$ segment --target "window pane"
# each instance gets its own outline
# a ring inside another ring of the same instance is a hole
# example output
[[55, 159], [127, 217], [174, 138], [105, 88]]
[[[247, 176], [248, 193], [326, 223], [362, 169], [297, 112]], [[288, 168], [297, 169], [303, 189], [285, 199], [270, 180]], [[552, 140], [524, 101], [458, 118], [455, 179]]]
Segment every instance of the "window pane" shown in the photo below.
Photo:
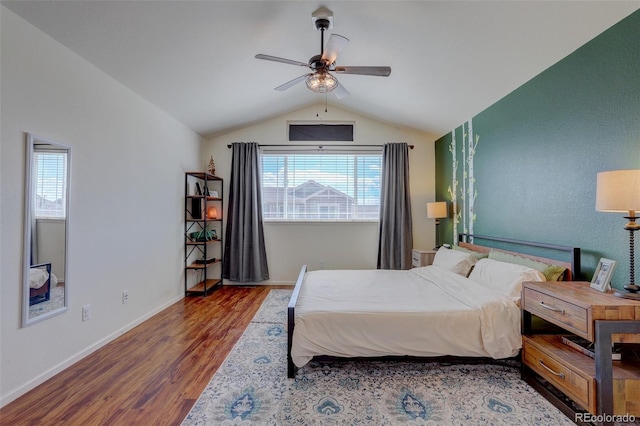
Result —
[[66, 214], [66, 198], [67, 154], [55, 152], [35, 152], [34, 162], [35, 174], [36, 178], [35, 183], [35, 214], [36, 218], [65, 218]]
[[263, 212], [265, 220], [322, 221], [378, 220], [379, 215], [381, 155], [329, 154], [274, 154], [264, 153], [262, 156]]

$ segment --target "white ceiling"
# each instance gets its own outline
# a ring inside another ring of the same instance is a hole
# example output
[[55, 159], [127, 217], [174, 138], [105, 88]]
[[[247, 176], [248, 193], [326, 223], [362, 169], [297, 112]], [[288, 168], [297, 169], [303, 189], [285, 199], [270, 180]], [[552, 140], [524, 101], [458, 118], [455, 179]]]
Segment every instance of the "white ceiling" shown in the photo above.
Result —
[[330, 93], [327, 103], [391, 123], [421, 130], [441, 136], [484, 109], [631, 13], [640, 7], [640, 1], [501, 1], [300, 1], [2, 1], [5, 6], [105, 72], [203, 136], [214, 135], [324, 100], [324, 96], [308, 91], [303, 82], [282, 93], [272, 89], [306, 72], [306, 68], [254, 59], [257, 52], [306, 62], [320, 51], [320, 34], [313, 26], [310, 14], [320, 6], [327, 6], [334, 14], [334, 32], [351, 39], [338, 58], [337, 65], [389, 65], [393, 69], [390, 78], [340, 74], [339, 79], [351, 95], [339, 101]]

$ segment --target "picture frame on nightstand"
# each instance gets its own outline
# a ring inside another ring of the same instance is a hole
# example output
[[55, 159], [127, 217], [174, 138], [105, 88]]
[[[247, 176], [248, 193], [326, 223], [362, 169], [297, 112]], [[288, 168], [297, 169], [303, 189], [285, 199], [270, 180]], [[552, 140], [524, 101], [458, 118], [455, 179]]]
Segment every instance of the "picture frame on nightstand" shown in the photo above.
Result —
[[608, 259], [601, 258], [598, 263], [591, 282], [590, 287], [599, 291], [605, 292], [611, 289], [610, 283], [612, 275], [616, 265], [616, 261]]

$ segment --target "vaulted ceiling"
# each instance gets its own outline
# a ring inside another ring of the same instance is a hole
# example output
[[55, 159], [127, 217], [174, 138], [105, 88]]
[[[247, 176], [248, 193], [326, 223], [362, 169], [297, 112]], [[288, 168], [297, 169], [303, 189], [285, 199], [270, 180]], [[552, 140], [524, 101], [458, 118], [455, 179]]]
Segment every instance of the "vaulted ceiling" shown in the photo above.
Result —
[[390, 123], [413, 128], [440, 136], [484, 109], [581, 46], [640, 7], [639, 1], [468, 1], [301, 1], [2, 1], [3, 5], [201, 135], [214, 135], [318, 102], [325, 102], [325, 96], [309, 91], [303, 82], [281, 93], [274, 88], [309, 71], [299, 66], [258, 60], [253, 57], [260, 53], [306, 62], [320, 51], [320, 34], [313, 26], [311, 13], [322, 5], [333, 12], [333, 27], [327, 34], [334, 32], [351, 39], [337, 59], [338, 65], [389, 65], [393, 70], [389, 77], [339, 75], [338, 79], [351, 95], [339, 100], [329, 93], [326, 102]]

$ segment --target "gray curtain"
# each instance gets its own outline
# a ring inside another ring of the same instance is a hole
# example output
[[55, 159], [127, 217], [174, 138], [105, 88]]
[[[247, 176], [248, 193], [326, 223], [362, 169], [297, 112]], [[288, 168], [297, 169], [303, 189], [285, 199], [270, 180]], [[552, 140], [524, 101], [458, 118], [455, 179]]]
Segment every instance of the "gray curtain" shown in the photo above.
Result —
[[381, 269], [411, 269], [411, 252], [413, 244], [412, 235], [412, 222], [409, 177], [409, 170], [408, 145], [404, 143], [388, 143], [383, 146], [381, 188], [381, 202], [379, 226], [379, 241], [377, 267]]
[[258, 143], [251, 143], [232, 143], [232, 161], [225, 241], [223, 272], [223, 278], [237, 282], [255, 282], [269, 279], [263, 229], [259, 153]]

